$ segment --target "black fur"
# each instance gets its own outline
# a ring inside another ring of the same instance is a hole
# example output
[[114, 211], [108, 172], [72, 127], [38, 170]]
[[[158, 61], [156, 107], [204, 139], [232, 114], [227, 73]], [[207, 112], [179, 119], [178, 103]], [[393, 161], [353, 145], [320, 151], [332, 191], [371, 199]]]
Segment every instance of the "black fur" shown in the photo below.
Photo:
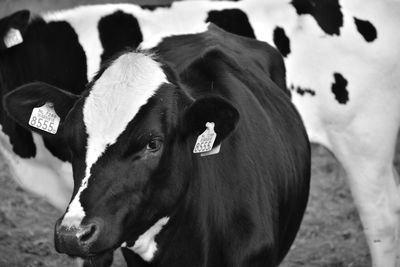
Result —
[[98, 27], [100, 38], [104, 51], [101, 57], [103, 63], [104, 62], [111, 58], [115, 54], [127, 48], [137, 48], [139, 44], [143, 41], [143, 38], [138, 21], [135, 17], [122, 11], [116, 11], [115, 13], [105, 16], [99, 20]]
[[346, 104], [349, 100], [349, 93], [347, 89], [348, 81], [344, 78], [342, 74], [338, 73], [334, 73], [334, 78], [335, 82], [332, 85], [331, 90], [334, 95], [335, 95], [335, 99], [341, 104]]
[[367, 42], [373, 42], [377, 37], [377, 31], [375, 27], [370, 21], [366, 20], [362, 20], [355, 17], [354, 16], [354, 21], [356, 25], [358, 31]]
[[297, 93], [302, 96], [307, 95], [307, 94], [311, 96], [315, 96], [316, 94], [315, 90], [313, 90], [309, 88], [303, 88], [299, 86], [297, 86], [291, 85], [290, 88], [291, 90], [296, 92]]
[[286, 35], [284, 29], [280, 27], [276, 27], [274, 30], [273, 35], [273, 41], [278, 50], [279, 50], [284, 57], [287, 57], [288, 53], [289, 55], [291, 51], [290, 46], [290, 41], [288, 37]]
[[247, 15], [242, 11], [238, 9], [226, 9], [220, 11], [214, 10], [209, 12], [207, 17], [206, 22], [211, 22], [218, 26], [226, 31], [246, 37], [255, 38], [254, 32], [249, 22]]
[[144, 9], [152, 11], [154, 11], [160, 8], [170, 8], [171, 6], [171, 4], [164, 4], [160, 5], [140, 5], [141, 8]]
[[310, 14], [316, 21], [321, 28], [326, 34], [333, 35], [340, 35], [340, 29], [343, 25], [343, 15], [341, 11], [341, 7], [338, 0], [292, 0], [292, 4], [296, 10], [297, 14], [302, 15]]

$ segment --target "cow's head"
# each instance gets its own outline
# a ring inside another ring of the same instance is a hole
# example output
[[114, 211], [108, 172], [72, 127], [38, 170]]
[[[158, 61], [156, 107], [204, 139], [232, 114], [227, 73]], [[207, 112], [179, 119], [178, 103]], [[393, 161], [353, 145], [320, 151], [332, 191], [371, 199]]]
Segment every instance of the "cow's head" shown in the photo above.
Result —
[[16, 75], [14, 72], [16, 71], [15, 66], [23, 62], [17, 62], [13, 61], [13, 55], [9, 55], [10, 53], [15, 54], [17, 47], [20, 47], [23, 42], [24, 38], [25, 31], [29, 23], [30, 17], [30, 12], [27, 10], [22, 10], [0, 19], [0, 93], [10, 91], [9, 87], [15, 86], [15, 79], [9, 75]]
[[[199, 156], [192, 154], [197, 136], [205, 130], [206, 122], [214, 122], [217, 135], [215, 147], [234, 130], [239, 117], [238, 111], [224, 99], [219, 97], [207, 97], [194, 100], [170, 77], [162, 66], [150, 56], [139, 53], [130, 52], [120, 56], [101, 72], [89, 86], [87, 93], [79, 98], [47, 84], [39, 83], [28, 84], [7, 95], [4, 100], [7, 111], [20, 124], [27, 127], [32, 109], [47, 102], [52, 103], [61, 121], [57, 134], [66, 138], [71, 152], [75, 187], [71, 201], [65, 213], [58, 221], [55, 228], [55, 242], [58, 252], [84, 257], [97, 255], [120, 246], [125, 241], [132, 242], [161, 219], [164, 224], [177, 208], [181, 197], [190, 182], [192, 158]], [[35, 128], [30, 129], [46, 134]]]
[[0, 51], [10, 48], [19, 44], [23, 42], [23, 35], [28, 25], [30, 18], [30, 12], [27, 10], [22, 10], [14, 13], [4, 18], [0, 19], [0, 38], [1, 36], [0, 45]]
[[4, 94], [26, 83], [40, 80], [77, 93], [81, 93], [87, 81], [86, 60], [85, 54], [78, 40], [78, 37], [71, 25], [64, 21], [47, 22], [39, 16], [32, 16], [28, 10], [22, 10], [0, 19], [0, 93]]

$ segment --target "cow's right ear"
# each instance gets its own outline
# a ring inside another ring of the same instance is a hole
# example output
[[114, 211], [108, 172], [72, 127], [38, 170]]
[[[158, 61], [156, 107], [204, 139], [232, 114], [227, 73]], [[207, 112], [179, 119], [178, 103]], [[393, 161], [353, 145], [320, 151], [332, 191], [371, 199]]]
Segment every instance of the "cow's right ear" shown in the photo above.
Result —
[[216, 138], [214, 143], [214, 147], [219, 145], [222, 141], [236, 129], [240, 116], [239, 111], [227, 100], [218, 96], [207, 96], [195, 100], [189, 107], [187, 107], [183, 115], [182, 126], [182, 131], [184, 135], [194, 134], [197, 136], [205, 131], [207, 123], [210, 122], [214, 123], [215, 127]]
[[30, 17], [30, 10], [20, 10], [0, 20], [0, 38], [1, 36], [0, 45], [0, 50], [4, 50], [12, 47], [23, 42], [23, 34], [29, 23]]
[[19, 124], [28, 129], [43, 135], [47, 135], [52, 134], [34, 127], [29, 124], [34, 108], [42, 107], [48, 103], [52, 106], [55, 112], [60, 119], [59, 125], [61, 129], [67, 115], [75, 103], [80, 97], [53, 86], [42, 82], [34, 82], [22, 86], [5, 95], [3, 99], [3, 105], [8, 115], [14, 119]]

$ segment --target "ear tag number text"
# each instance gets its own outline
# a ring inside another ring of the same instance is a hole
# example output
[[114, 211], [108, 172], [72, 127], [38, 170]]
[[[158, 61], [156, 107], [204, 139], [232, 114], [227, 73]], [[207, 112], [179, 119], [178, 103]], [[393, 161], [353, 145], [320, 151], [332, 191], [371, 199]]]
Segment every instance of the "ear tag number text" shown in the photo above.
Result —
[[56, 134], [59, 126], [60, 120], [60, 118], [55, 111], [52, 103], [47, 102], [47, 103], [40, 107], [37, 107], [33, 109], [30, 117], [29, 124], [31, 126], [44, 131], [52, 134]]
[[7, 33], [4, 38], [4, 43], [7, 48], [10, 48], [19, 44], [23, 42], [23, 39], [21, 33], [18, 29], [10, 28], [10, 29]]
[[[200, 135], [198, 137], [194, 148], [193, 153], [202, 153], [201, 156], [212, 155], [206, 152], [213, 150], [213, 145], [215, 141], [216, 137], [216, 134], [214, 130], [215, 123], [213, 122], [207, 122], [206, 125], [207, 129]], [[215, 154], [219, 152], [219, 145], [218, 147], [218, 152], [211, 154]]]

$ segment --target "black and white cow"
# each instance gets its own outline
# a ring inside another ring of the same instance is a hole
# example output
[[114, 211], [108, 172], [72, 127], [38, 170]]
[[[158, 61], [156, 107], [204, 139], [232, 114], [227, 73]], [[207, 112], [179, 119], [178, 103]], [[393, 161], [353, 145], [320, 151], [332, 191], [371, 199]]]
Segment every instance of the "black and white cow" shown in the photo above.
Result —
[[[397, 62], [399, 37], [396, 33], [400, 20], [400, 4], [393, 0], [382, 1], [294, 0], [271, 0], [265, 1], [243, 0], [235, 2], [211, 2], [203, 1], [177, 2], [169, 6], [150, 9], [132, 5], [105, 5], [81, 7], [67, 11], [43, 15], [44, 25], [64, 25], [77, 35], [73, 38], [86, 55], [86, 71], [89, 78], [98, 69], [102, 60], [129, 44], [135, 46], [139, 43], [144, 47], [153, 47], [165, 36], [203, 31], [207, 22], [212, 22], [229, 31], [275, 44], [285, 57], [288, 84], [292, 94], [292, 100], [302, 117], [311, 141], [321, 144], [330, 149], [345, 169], [351, 190], [362, 221], [371, 253], [374, 266], [395, 266], [396, 254], [400, 255], [398, 232], [400, 223], [398, 212], [400, 203], [397, 171], [393, 167], [394, 149], [400, 122], [399, 66]], [[1, 137], [1, 150], [10, 151], [10, 166], [23, 187], [47, 198], [59, 208], [64, 208], [68, 202], [72, 187], [69, 176], [59, 171], [64, 164], [43, 148], [41, 137], [34, 135], [33, 139], [27, 132], [22, 134], [8, 130], [8, 134]], [[36, 147], [37, 153], [28, 155], [29, 159], [16, 153], [16, 142], [27, 143], [27, 147]], [[22, 32], [23, 39], [28, 40], [32, 20]], [[2, 117], [0, 123], [3, 127], [18, 127]], [[8, 30], [3, 21], [0, 25], [0, 33], [3, 39]], [[0, 65], [3, 61], [1, 57], [24, 43], [1, 52]], [[41, 79], [65, 89], [71, 88], [47, 79]], [[20, 57], [18, 66], [26, 65], [27, 57]], [[64, 47], [57, 45], [51, 47], [57, 51], [64, 51]], [[61, 64], [51, 70], [59, 70], [69, 64]], [[78, 70], [80, 65], [76, 64], [66, 69]], [[44, 174], [40, 180], [30, 172]], [[49, 43], [57, 38], [47, 38], [40, 41]], [[23, 72], [7, 72], [7, 77]], [[11, 146], [9, 139], [18, 140]], [[13, 88], [1, 88], [2, 93]], [[24, 79], [19, 85], [33, 79]], [[20, 27], [18, 23], [14, 27]]]
[[[91, 82], [86, 93], [79, 97], [44, 83], [31, 83], [13, 91], [5, 97], [5, 106], [10, 115], [23, 126], [35, 131], [41, 131], [29, 126], [31, 110], [46, 103], [52, 103], [61, 120], [60, 127], [56, 134], [65, 138], [71, 151], [75, 185], [73, 197], [66, 212], [55, 226], [55, 244], [59, 252], [82, 257], [97, 256], [124, 245], [131, 248], [138, 256], [127, 255], [129, 266], [277, 266], [289, 250], [300, 225], [308, 198], [310, 171], [310, 149], [308, 139], [300, 117], [286, 93], [273, 82], [270, 58], [279, 57], [273, 48], [264, 43], [225, 32], [211, 24], [207, 33], [169, 37], [158, 46], [154, 56], [137, 52], [127, 52], [115, 58]], [[197, 138], [206, 131], [210, 148], [194, 153], [194, 148], [208, 146]], [[279, 76], [284, 76], [282, 67]]]

